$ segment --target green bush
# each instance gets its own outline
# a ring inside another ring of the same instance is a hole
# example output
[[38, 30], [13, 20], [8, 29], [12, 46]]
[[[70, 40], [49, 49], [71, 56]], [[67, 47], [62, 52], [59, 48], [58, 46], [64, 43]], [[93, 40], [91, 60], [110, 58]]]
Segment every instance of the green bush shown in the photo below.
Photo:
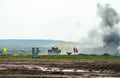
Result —
[[103, 56], [112, 56], [110, 54], [106, 53], [104, 53]]
[[89, 54], [80, 54], [78, 55], [85, 56], [89, 56]]

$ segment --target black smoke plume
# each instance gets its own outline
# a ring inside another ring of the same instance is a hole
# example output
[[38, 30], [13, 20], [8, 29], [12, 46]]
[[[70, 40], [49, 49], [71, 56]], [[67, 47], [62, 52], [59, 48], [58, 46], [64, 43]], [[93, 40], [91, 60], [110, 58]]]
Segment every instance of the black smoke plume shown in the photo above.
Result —
[[103, 36], [103, 42], [106, 44], [104, 45], [110, 47], [114, 48], [118, 47], [120, 43], [120, 37], [119, 33], [115, 31], [116, 32], [109, 32], [111, 33]]
[[100, 26], [102, 27], [103, 37], [102, 35], [102, 40], [105, 46], [108, 47], [117, 48], [119, 46], [120, 42], [120, 36], [119, 31], [116, 25], [118, 25], [119, 21], [120, 21], [119, 16], [119, 15], [116, 11], [116, 10], [111, 7], [110, 4], [107, 4], [103, 5], [99, 4], [97, 5], [98, 9], [98, 15], [101, 17], [101, 21]]

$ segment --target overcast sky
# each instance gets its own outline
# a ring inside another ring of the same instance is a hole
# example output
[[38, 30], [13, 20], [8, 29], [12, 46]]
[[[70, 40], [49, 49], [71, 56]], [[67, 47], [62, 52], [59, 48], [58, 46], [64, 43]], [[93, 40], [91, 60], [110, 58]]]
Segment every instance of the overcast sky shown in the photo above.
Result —
[[120, 15], [120, 0], [0, 0], [0, 39], [49, 39], [58, 40], [73, 41], [77, 41], [81, 38], [87, 36], [87, 33], [94, 28], [94, 29], [98, 27], [97, 26], [99, 22], [99, 18], [96, 14], [97, 10], [97, 7], [96, 6], [98, 2], [105, 3], [110, 3], [112, 7], [116, 9], [119, 13]]

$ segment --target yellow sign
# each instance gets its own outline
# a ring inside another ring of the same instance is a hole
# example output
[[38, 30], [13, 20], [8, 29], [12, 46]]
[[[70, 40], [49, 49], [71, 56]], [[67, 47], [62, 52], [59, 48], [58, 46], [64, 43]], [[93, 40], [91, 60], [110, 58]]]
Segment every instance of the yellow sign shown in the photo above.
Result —
[[4, 48], [3, 50], [5, 54], [7, 50], [7, 49], [8, 48]]

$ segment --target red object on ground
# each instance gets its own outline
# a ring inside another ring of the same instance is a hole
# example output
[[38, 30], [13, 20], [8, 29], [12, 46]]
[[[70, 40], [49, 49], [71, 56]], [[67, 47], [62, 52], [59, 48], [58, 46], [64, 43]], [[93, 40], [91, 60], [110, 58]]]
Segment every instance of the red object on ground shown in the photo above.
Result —
[[75, 51], [77, 54], [79, 51], [77, 47]]

